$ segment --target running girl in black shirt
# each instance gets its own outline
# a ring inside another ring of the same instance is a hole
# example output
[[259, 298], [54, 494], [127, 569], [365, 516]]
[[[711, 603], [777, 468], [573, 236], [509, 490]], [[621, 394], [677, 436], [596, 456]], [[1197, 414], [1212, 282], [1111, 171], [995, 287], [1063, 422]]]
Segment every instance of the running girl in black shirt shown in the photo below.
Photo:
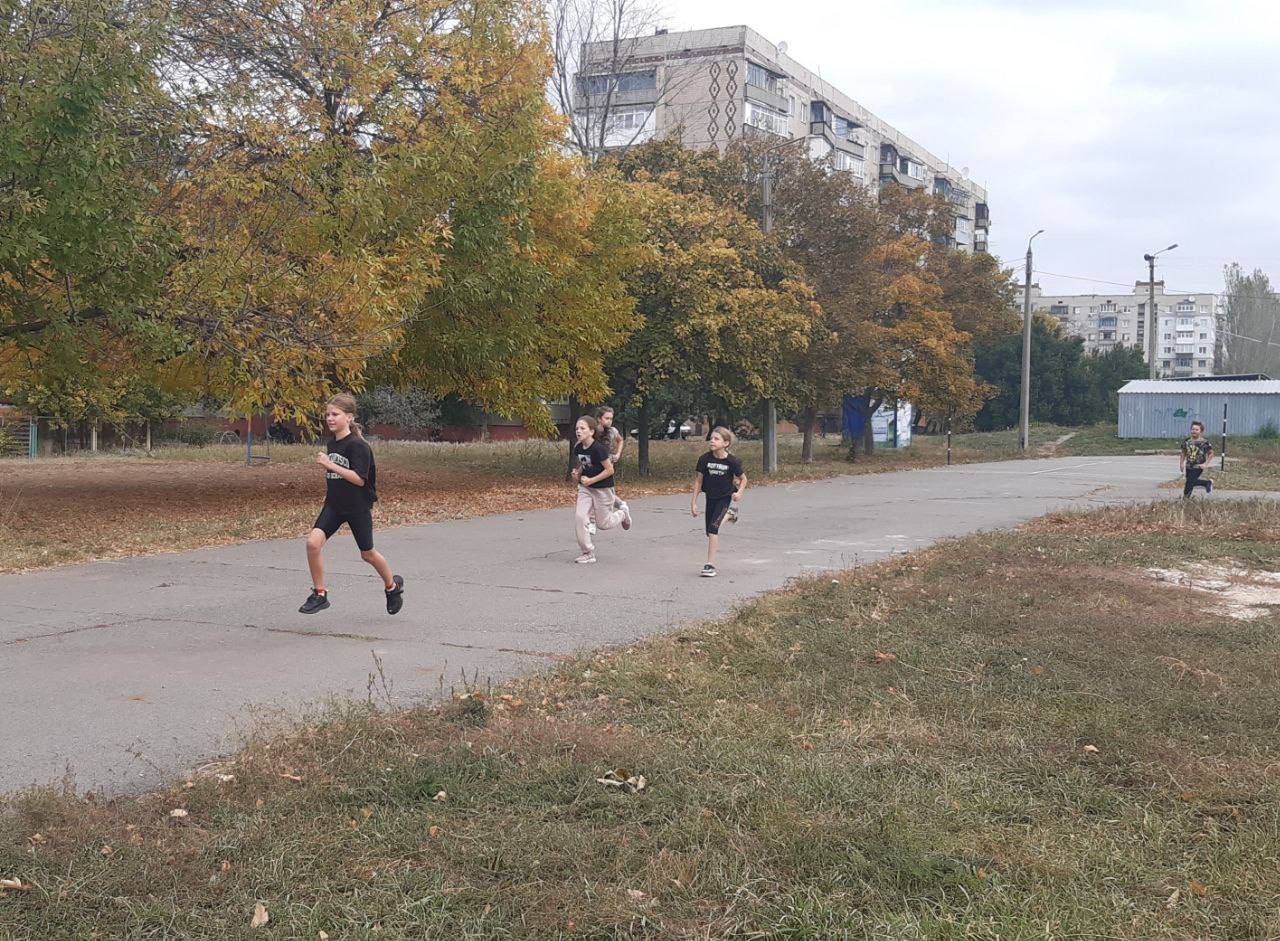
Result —
[[697, 498], [700, 492], [706, 493], [705, 528], [708, 539], [707, 560], [701, 572], [702, 577], [715, 577], [717, 573], [714, 565], [717, 553], [720, 526], [730, 512], [733, 503], [739, 502], [748, 484], [740, 458], [728, 453], [734, 442], [734, 435], [728, 428], [716, 427], [709, 437], [710, 451], [700, 457], [697, 463], [691, 502], [691, 515], [698, 517]]
[[359, 423], [355, 421], [357, 406], [353, 396], [343, 393], [330, 399], [326, 406], [325, 423], [332, 436], [314, 460], [326, 470], [327, 490], [325, 503], [306, 541], [308, 563], [313, 583], [313, 591], [299, 610], [307, 615], [331, 607], [324, 584], [322, 550], [327, 540], [345, 523], [350, 528], [363, 559], [377, 571], [384, 584], [387, 612], [395, 615], [402, 607], [404, 582], [401, 576], [393, 574], [385, 558], [373, 547], [372, 506], [376, 499], [376, 466], [371, 449], [363, 437]]
[[608, 530], [620, 524], [624, 530], [630, 529], [632, 521], [628, 506], [624, 500], [614, 507], [613, 466], [606, 446], [594, 440], [599, 427], [595, 417], [583, 416], [575, 425], [576, 442], [572, 452], [573, 468], [570, 474], [578, 486], [575, 513], [576, 532], [581, 554], [574, 562], [581, 564], [591, 564], [597, 561], [588, 525], [593, 515], [598, 531]]

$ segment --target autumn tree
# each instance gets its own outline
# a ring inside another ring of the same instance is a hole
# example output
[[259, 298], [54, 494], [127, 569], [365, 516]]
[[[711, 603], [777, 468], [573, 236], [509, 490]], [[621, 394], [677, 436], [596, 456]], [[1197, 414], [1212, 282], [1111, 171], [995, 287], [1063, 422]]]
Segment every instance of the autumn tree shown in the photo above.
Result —
[[[799, 272], [746, 215], [703, 194], [682, 192], [669, 186], [670, 176], [640, 171], [633, 185], [652, 251], [629, 277], [629, 288], [644, 322], [610, 360], [610, 375], [634, 391], [640, 403], [640, 428], [648, 427], [648, 401], [663, 385], [696, 386], [729, 408], [741, 409], [767, 397], [794, 404], [797, 389], [791, 363], [809, 342], [819, 312]], [[647, 472], [648, 440], [643, 434], [639, 444], [641, 473]]]
[[32, 411], [62, 420], [73, 418], [117, 422], [169, 411], [173, 396], [160, 390], [165, 378], [158, 367], [185, 347], [186, 338], [153, 312], [180, 241], [160, 195], [169, 170], [179, 115], [160, 88], [155, 75], [169, 20], [162, 5], [96, 0], [10, 0], [0, 6], [0, 250], [0, 389]]

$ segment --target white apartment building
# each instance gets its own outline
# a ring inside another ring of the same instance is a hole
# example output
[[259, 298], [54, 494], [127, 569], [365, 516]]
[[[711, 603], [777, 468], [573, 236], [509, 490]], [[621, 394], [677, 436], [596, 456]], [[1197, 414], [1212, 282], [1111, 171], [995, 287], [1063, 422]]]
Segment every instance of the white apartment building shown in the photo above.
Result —
[[744, 25], [628, 38], [622, 55], [615, 43], [592, 43], [583, 48], [576, 92], [579, 120], [591, 121], [594, 114], [603, 115], [605, 147], [619, 147], [677, 133], [687, 147], [723, 147], [748, 135], [770, 135], [781, 140], [804, 138], [809, 154], [816, 159], [831, 157], [837, 169], [849, 173], [875, 193], [888, 184], [927, 190], [949, 199], [956, 217], [954, 232], [948, 243], [964, 250], [987, 251], [990, 220], [986, 190], [971, 179], [967, 168], [957, 170], [786, 54], [785, 44], [777, 46]]
[[[1147, 359], [1146, 322], [1150, 283], [1138, 280], [1131, 293], [1067, 295], [1044, 295], [1037, 284], [1031, 287], [1032, 309], [1046, 311], [1059, 321], [1068, 335], [1083, 338], [1086, 352], [1105, 352], [1117, 346], [1139, 346]], [[1221, 311], [1221, 296], [1212, 294], [1187, 295], [1166, 293], [1164, 281], [1155, 281], [1155, 299], [1159, 323], [1157, 349], [1159, 376], [1172, 378], [1210, 376], [1214, 374], [1217, 327]]]

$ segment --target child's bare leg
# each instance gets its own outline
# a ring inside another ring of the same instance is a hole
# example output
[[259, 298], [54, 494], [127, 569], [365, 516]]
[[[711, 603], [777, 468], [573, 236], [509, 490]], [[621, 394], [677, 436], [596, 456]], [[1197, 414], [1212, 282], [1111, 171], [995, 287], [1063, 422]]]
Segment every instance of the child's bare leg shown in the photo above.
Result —
[[708, 535], [707, 562], [709, 564], [714, 565], [718, 547], [718, 535]]
[[361, 552], [361, 558], [375, 569], [383, 581], [384, 587], [392, 585], [393, 579], [393, 574], [389, 565], [383, 556], [375, 548]]
[[324, 570], [322, 556], [322, 550], [327, 540], [323, 530], [316, 528], [309, 533], [306, 542], [307, 559], [314, 589], [323, 591], [324, 585]]

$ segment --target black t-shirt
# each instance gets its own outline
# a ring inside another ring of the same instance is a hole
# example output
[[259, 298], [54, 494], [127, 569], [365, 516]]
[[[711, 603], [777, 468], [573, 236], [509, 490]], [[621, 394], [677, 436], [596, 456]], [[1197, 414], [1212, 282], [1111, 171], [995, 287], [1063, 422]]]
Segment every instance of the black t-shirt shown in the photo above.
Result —
[[363, 488], [346, 480], [333, 471], [326, 471], [327, 485], [326, 504], [339, 513], [355, 512], [369, 509], [377, 499], [376, 488], [376, 467], [371, 448], [365, 440], [352, 433], [341, 439], [331, 439], [325, 444], [329, 459], [339, 466], [352, 470], [365, 481]]
[[702, 490], [709, 499], [723, 498], [732, 494], [736, 490], [735, 479], [743, 476], [743, 468], [740, 458], [730, 453], [723, 459], [716, 458], [712, 452], [707, 452], [698, 459], [696, 472], [702, 475]]
[[[609, 459], [609, 453], [604, 445], [594, 441], [589, 447], [584, 447], [580, 444], [575, 444], [572, 453], [577, 465], [581, 470], [581, 479], [595, 477], [604, 471], [604, 460]], [[593, 489], [605, 489], [613, 486], [613, 477], [609, 476], [589, 485]]]
[[1186, 459], [1186, 466], [1191, 467], [1200, 467], [1208, 460], [1213, 448], [1211, 444], [1205, 436], [1196, 441], [1189, 437], [1182, 442], [1181, 449]]

